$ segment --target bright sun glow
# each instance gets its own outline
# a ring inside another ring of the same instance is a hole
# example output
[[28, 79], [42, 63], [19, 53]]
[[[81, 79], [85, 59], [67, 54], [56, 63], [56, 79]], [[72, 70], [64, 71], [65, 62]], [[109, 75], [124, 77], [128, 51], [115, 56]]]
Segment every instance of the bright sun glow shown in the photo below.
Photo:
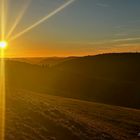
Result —
[[8, 43], [5, 41], [0, 41], [0, 48], [3, 49], [7, 47]]
[[[37, 26], [46, 21], [53, 16], [60, 12], [67, 7], [76, 0], [69, 0], [59, 7], [41, 19], [30, 26], [26, 28], [22, 31], [18, 33], [14, 36], [12, 34], [21, 20], [25, 13], [28, 7], [31, 2], [31, 0], [28, 0], [24, 7], [23, 8], [19, 13], [19, 14], [15, 20], [14, 24], [13, 25], [9, 31], [10, 32], [6, 33], [7, 30], [6, 30], [8, 10], [8, 0], [0, 0], [0, 32], [1, 30], [0, 37], [1, 37], [0, 42], [0, 140], [5, 140], [5, 126], [6, 110], [6, 106], [5, 102], [6, 100], [5, 83], [5, 50], [8, 45], [8, 42], [10, 45], [10, 41], [12, 41], [16, 39]], [[9, 41], [6, 41], [7, 40]]]

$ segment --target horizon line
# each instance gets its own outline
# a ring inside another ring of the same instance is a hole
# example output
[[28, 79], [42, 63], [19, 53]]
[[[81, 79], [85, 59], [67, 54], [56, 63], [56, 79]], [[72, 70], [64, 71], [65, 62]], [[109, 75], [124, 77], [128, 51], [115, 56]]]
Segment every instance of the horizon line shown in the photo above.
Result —
[[82, 55], [76, 55], [62, 56], [27, 56], [13, 57], [6, 57], [3, 59], [16, 59], [29, 58], [64, 58], [77, 57], [81, 57], [94, 56], [102, 55], [115, 54], [140, 54], [140, 52], [136, 51], [137, 52], [114, 52], [100, 53], [96, 54]]

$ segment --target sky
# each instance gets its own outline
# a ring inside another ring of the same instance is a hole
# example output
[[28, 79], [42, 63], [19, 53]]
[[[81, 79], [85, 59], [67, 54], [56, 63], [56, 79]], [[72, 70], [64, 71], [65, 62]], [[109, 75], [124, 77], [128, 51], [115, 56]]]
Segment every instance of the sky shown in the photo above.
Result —
[[[74, 56], [89, 55], [93, 55], [101, 53], [120, 52], [139, 52], [140, 50], [140, 0], [76, 0], [64, 9], [44, 22], [18, 38], [14, 40], [8, 42], [8, 47], [5, 51], [6, 57], [33, 57], [44, 56], [48, 57], [53, 56]], [[27, 9], [22, 19], [14, 31], [12, 32], [11, 37], [12, 37], [34, 23], [50, 13], [65, 3], [70, 0], [31, 0], [29, 4], [29, 0], [8, 0], [7, 5], [7, 15], [5, 27], [6, 27], [6, 34], [10, 30], [16, 19], [23, 8], [28, 2], [29, 6], [25, 8]]]

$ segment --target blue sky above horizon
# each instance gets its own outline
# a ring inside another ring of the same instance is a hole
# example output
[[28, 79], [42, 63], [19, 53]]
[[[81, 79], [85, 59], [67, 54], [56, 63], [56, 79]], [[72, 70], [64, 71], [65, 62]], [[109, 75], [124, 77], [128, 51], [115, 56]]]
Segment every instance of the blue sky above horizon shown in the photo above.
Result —
[[[70, 5], [65, 9], [54, 16], [47, 21], [41, 24], [20, 38], [11, 43], [11, 46], [13, 46], [13, 50], [9, 48], [8, 53], [12, 52], [14, 57], [14, 50], [18, 51], [23, 50], [29, 54], [30, 53], [36, 55], [38, 51], [40, 55], [52, 56], [75, 55], [83, 55], [108, 52], [127, 51], [140, 51], [140, 1], [138, 0], [79, 0], [75, 0], [75, 2]], [[16, 34], [21, 30], [27, 27], [52, 11], [69, 0], [32, 0], [22, 20], [17, 28], [14, 33]], [[9, 9], [13, 14], [8, 15], [8, 19], [9, 21], [7, 27], [10, 28], [18, 12], [21, 8], [23, 4], [29, 0], [14, 0], [11, 2], [10, 0], [9, 6], [10, 5]]]

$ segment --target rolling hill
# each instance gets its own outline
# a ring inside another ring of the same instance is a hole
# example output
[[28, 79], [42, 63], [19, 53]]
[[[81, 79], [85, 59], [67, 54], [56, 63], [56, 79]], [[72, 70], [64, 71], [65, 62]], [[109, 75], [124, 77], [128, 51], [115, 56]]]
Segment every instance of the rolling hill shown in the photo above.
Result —
[[44, 94], [32, 92], [30, 91], [11, 88], [7, 88], [6, 105], [6, 135], [5, 140], [67, 140], [127, 140], [140, 140], [138, 135], [140, 131], [140, 110], [126, 108], [113, 106], [102, 104], [66, 98]]
[[121, 54], [104, 54], [95, 56], [91, 56], [79, 57], [71, 59], [66, 60], [51, 66], [45, 65], [39, 65], [16, 61], [6, 61], [6, 83], [8, 87], [13, 87], [32, 91], [36, 92], [47, 93], [51, 95], [55, 95], [60, 96], [80, 99], [84, 100], [104, 103], [109, 104], [134, 108], [140, 108], [140, 76], [139, 72], [140, 72], [140, 53], [123, 53]]

